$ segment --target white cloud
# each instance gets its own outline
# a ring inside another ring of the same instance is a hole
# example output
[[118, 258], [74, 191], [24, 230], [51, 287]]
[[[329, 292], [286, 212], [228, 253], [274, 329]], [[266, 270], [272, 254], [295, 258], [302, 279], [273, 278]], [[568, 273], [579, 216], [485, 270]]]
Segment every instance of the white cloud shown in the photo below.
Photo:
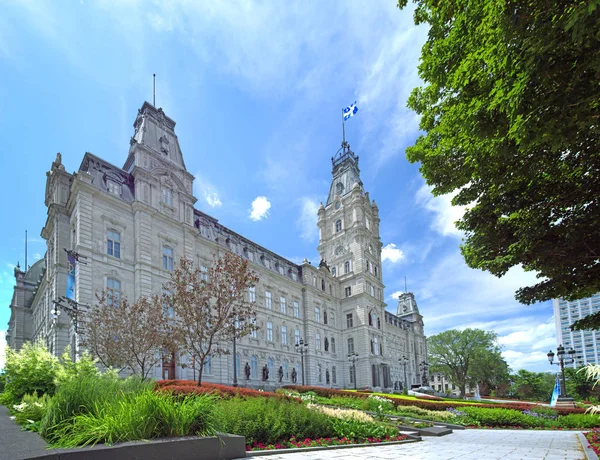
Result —
[[456, 193], [434, 197], [431, 192], [431, 187], [425, 184], [416, 192], [416, 203], [429, 211], [434, 213], [435, 215], [431, 228], [443, 236], [450, 236], [460, 238], [464, 236], [463, 232], [459, 231], [454, 223], [463, 217], [466, 207], [464, 206], [452, 206], [451, 201]]
[[255, 221], [261, 220], [261, 219], [265, 218], [268, 214], [269, 209], [271, 208], [271, 204], [268, 199], [264, 196], [256, 197], [252, 203], [252, 207], [250, 211], [250, 218]]
[[392, 293], [390, 297], [391, 298], [397, 300], [399, 299], [400, 295], [401, 295], [405, 292], [401, 291], [397, 291], [393, 293]]
[[318, 237], [318, 225], [317, 227], [318, 216], [319, 202], [308, 197], [302, 197], [300, 201], [301, 203], [301, 212], [297, 224], [300, 229], [300, 236], [305, 240], [310, 242], [316, 240]]
[[212, 208], [214, 208], [222, 206], [222, 202], [219, 194], [215, 186], [206, 180], [198, 173], [195, 176], [194, 184], [195, 194], [197, 196], [203, 196], [207, 204]]
[[382, 250], [381, 255], [381, 260], [384, 261], [388, 260], [392, 263], [396, 263], [405, 259], [405, 255], [401, 249], [397, 248], [396, 244], [392, 243], [388, 243]]
[[515, 372], [521, 369], [525, 369], [540, 372], [547, 371], [547, 356], [545, 352], [539, 351], [520, 351], [508, 350], [502, 352], [502, 355], [507, 362], [512, 371]]
[[5, 362], [6, 340], [6, 331], [0, 331], [0, 370], [1, 372], [4, 368]]

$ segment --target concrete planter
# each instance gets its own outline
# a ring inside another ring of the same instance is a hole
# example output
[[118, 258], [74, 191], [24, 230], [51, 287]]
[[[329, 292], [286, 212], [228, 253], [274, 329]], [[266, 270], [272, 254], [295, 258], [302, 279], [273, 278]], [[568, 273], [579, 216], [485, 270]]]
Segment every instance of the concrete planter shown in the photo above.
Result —
[[129, 460], [133, 459], [158, 460], [224, 460], [246, 457], [245, 444], [245, 437], [227, 434], [221, 434], [214, 437], [193, 437], [163, 438], [154, 440], [125, 442], [113, 446], [97, 445], [90, 447], [71, 449], [55, 449], [49, 450], [42, 454], [28, 458], [36, 460], [103, 460], [109, 458], [113, 460]]

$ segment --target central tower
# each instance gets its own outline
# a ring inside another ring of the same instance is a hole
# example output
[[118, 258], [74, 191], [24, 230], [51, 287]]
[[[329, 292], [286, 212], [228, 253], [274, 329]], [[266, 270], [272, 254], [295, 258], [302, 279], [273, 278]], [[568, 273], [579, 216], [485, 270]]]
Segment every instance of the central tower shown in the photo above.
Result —
[[[389, 380], [389, 368], [384, 363], [384, 342], [383, 327], [385, 307], [383, 300], [383, 291], [381, 261], [381, 253], [382, 245], [380, 240], [378, 207], [365, 191], [360, 177], [359, 158], [351, 149], [347, 142], [343, 142], [341, 147], [332, 159], [332, 180], [326, 205], [321, 204], [318, 213], [318, 223], [320, 238], [318, 249], [321, 259], [327, 261], [332, 275], [339, 280], [341, 303], [341, 310], [346, 346], [345, 352], [357, 352], [359, 356], [357, 363], [357, 375], [359, 384], [381, 386]], [[366, 375], [372, 375], [372, 379], [365, 381]]]

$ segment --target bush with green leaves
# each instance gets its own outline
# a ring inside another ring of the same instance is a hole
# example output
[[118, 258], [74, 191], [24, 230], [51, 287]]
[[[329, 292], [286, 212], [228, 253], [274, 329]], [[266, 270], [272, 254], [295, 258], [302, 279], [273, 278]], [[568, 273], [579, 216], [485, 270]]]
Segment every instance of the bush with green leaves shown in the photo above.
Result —
[[13, 405], [11, 412], [15, 414], [15, 420], [18, 424], [22, 425], [25, 430], [38, 431], [40, 422], [46, 411], [51, 397], [47, 394], [43, 394], [40, 398], [35, 392], [32, 394], [25, 394], [20, 404]]
[[589, 429], [596, 428], [600, 426], [600, 415], [582, 414], [568, 414], [561, 416], [557, 417], [556, 422], [557, 423], [550, 425], [562, 428], [573, 429]]
[[39, 395], [48, 394], [52, 395], [55, 390], [55, 379], [59, 364], [58, 359], [51, 354], [41, 342], [35, 343], [26, 342], [18, 352], [9, 347], [6, 350], [6, 359], [4, 368], [6, 375], [5, 389], [0, 398], [1, 402], [10, 407], [21, 402], [24, 395], [36, 393]]
[[59, 360], [59, 365], [57, 368], [54, 382], [56, 386], [58, 386], [72, 379], [80, 379], [89, 376], [98, 376], [100, 373], [96, 364], [97, 360], [92, 357], [86, 349], [78, 358], [76, 362], [71, 359], [71, 351], [70, 346], [67, 346], [63, 354]]
[[365, 422], [350, 418], [332, 418], [331, 423], [337, 437], [351, 439], [359, 442], [363, 442], [370, 438], [384, 438], [387, 436], [397, 436], [399, 433], [397, 427], [388, 424], [375, 422]]
[[335, 432], [327, 415], [311, 410], [305, 405], [292, 400], [288, 401], [260, 398], [251, 398], [243, 399], [238, 397], [218, 402], [216, 416], [216, 429], [220, 431], [245, 436], [247, 445], [256, 442], [268, 444], [294, 436], [299, 439], [310, 438], [331, 437], [335, 436]]

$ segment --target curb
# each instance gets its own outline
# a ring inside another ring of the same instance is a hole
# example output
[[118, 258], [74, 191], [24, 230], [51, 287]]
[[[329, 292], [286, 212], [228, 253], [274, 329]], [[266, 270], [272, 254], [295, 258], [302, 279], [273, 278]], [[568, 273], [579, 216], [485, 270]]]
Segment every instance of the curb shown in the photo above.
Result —
[[421, 441], [421, 438], [417, 439], [413, 438], [400, 441], [385, 442], [379, 443], [353, 444], [343, 445], [325, 446], [301, 448], [281, 449], [277, 449], [257, 451], [246, 451], [246, 457], [251, 457], [266, 456], [284, 454], [308, 452], [327, 450], [333, 450], [347, 448], [369, 447], [376, 446], [395, 445], [407, 443], [417, 442]]
[[577, 435], [579, 441], [582, 449], [586, 456], [587, 460], [599, 460], [598, 456], [589, 445], [588, 440], [587, 440], [582, 432], [578, 432]]

